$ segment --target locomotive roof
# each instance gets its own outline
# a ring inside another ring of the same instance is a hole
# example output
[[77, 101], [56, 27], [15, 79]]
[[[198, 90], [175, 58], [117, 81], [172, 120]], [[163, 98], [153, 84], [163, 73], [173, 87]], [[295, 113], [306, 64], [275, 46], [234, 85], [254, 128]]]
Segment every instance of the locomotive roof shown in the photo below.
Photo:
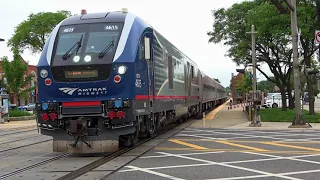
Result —
[[125, 22], [125, 20], [127, 13], [117, 12], [103, 12], [99, 13], [91, 13], [82, 15], [78, 15], [67, 18], [63, 21], [61, 25], [80, 24], [89, 23], [110, 22]]

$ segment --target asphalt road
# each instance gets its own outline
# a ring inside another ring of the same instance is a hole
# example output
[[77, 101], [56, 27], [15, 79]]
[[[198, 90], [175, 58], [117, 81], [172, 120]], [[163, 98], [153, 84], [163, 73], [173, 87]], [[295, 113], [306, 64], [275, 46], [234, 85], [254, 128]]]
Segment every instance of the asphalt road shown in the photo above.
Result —
[[210, 179], [293, 179], [319, 179], [320, 171], [320, 132], [316, 131], [295, 131], [291, 130], [285, 131], [266, 131], [244, 130], [206, 129], [187, 128], [175, 136], [160, 144], [137, 159], [128, 164], [116, 172], [104, 178], [109, 180], [138, 179], [162, 180], [169, 179], [178, 180], [189, 179], [193, 180]]

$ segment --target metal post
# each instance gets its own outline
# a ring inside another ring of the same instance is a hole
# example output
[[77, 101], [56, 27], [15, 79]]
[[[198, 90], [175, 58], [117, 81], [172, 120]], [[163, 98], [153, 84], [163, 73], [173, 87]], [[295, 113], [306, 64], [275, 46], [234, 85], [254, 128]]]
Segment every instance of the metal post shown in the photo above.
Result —
[[256, 50], [255, 46], [256, 46], [255, 40], [257, 32], [255, 29], [254, 25], [251, 26], [251, 31], [246, 33], [251, 34], [252, 44], [252, 64], [253, 70], [252, 68], [253, 76], [253, 84], [252, 82], [253, 97], [252, 99], [254, 111], [253, 109], [253, 124], [249, 126], [261, 126], [261, 124], [257, 124], [256, 117], [257, 111], [255, 103], [256, 98], [257, 100], [256, 93], [256, 86], [257, 82], [256, 73]]
[[203, 112], [202, 125], [204, 128], [205, 126], [205, 112]]

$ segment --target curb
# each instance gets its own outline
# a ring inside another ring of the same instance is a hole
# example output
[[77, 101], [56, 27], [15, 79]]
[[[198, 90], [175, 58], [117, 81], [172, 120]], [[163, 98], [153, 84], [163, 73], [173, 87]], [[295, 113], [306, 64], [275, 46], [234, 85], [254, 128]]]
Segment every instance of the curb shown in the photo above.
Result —
[[[9, 121], [19, 121], [32, 120], [36, 119], [36, 116], [34, 115], [30, 116], [26, 116], [14, 117], [9, 117]], [[8, 117], [6, 117], [2, 118], [6, 121], [8, 121]]]

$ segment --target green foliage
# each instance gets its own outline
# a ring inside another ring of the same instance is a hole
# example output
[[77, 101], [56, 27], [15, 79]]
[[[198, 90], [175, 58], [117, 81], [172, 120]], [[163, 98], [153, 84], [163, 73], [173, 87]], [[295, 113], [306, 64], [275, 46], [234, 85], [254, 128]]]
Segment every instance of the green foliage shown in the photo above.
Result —
[[[258, 67], [257, 68], [268, 80], [276, 84], [283, 92], [286, 88], [293, 70], [292, 67], [291, 23], [290, 14], [280, 14], [272, 3], [266, 0], [254, 0], [250, 1], [245, 1], [235, 4], [231, 8], [225, 9], [223, 8], [213, 11], [214, 21], [212, 31], [207, 33], [209, 37], [209, 42], [218, 43], [223, 42], [228, 48], [227, 56], [228, 56], [238, 65], [242, 64], [246, 65], [251, 62], [251, 36], [245, 33], [251, 31], [251, 25], [254, 25], [258, 32], [256, 38], [256, 60], [261, 64], [266, 63], [269, 67], [274, 76], [274, 79], [271, 78]], [[297, 2], [298, 26], [302, 30], [302, 35], [300, 38], [304, 52], [304, 58], [301, 62], [301, 64], [309, 60], [317, 48], [314, 43], [314, 30], [319, 28], [319, 24], [316, 23], [315, 18], [315, 10], [314, 1], [308, 0], [302, 0]]]
[[[276, 85], [276, 84], [268, 80], [265, 80], [258, 82], [257, 87], [257, 89], [262, 91], [273, 92], [274, 88]], [[271, 76], [270, 78], [272, 78]]]
[[18, 117], [27, 116], [31, 116], [32, 114], [28, 112], [24, 111], [15, 110], [11, 110], [10, 112], [9, 110], [9, 117]]
[[247, 93], [251, 90], [252, 90], [252, 82], [248, 74], [246, 74], [243, 79], [239, 86], [238, 86], [237, 90], [239, 90], [242, 94]]
[[23, 50], [28, 49], [33, 53], [37, 53], [42, 51], [45, 44], [46, 40], [55, 26], [63, 20], [71, 15], [70, 11], [66, 11], [58, 11], [54, 13], [52, 12], [42, 12], [35, 14], [31, 13], [28, 17], [28, 19], [24, 21], [15, 27], [14, 35], [8, 41], [7, 45], [13, 49], [15, 48], [19, 49], [19, 51], [23, 52]]
[[29, 88], [25, 88], [26, 85], [34, 78], [33, 74], [26, 75], [28, 68], [28, 64], [22, 60], [21, 56], [18, 54], [18, 50], [14, 49], [14, 54], [13, 61], [9, 62], [7, 57], [2, 58], [2, 66], [4, 74], [4, 75], [7, 79], [7, 83], [4, 85], [8, 92], [11, 92], [15, 94], [18, 98], [21, 97], [26, 97], [29, 92], [35, 88], [33, 87]]
[[213, 79], [219, 83], [221, 83], [219, 79], [217, 78], [215, 78]]
[[[279, 108], [270, 108], [268, 109], [260, 109], [259, 113], [261, 118], [261, 121], [264, 122], [292, 122], [295, 116], [295, 111], [294, 109], [290, 109], [287, 111], [281, 111], [281, 109]], [[315, 115], [310, 115], [308, 111], [306, 110], [303, 111], [305, 117], [309, 123], [320, 123], [320, 114], [316, 113]]]

